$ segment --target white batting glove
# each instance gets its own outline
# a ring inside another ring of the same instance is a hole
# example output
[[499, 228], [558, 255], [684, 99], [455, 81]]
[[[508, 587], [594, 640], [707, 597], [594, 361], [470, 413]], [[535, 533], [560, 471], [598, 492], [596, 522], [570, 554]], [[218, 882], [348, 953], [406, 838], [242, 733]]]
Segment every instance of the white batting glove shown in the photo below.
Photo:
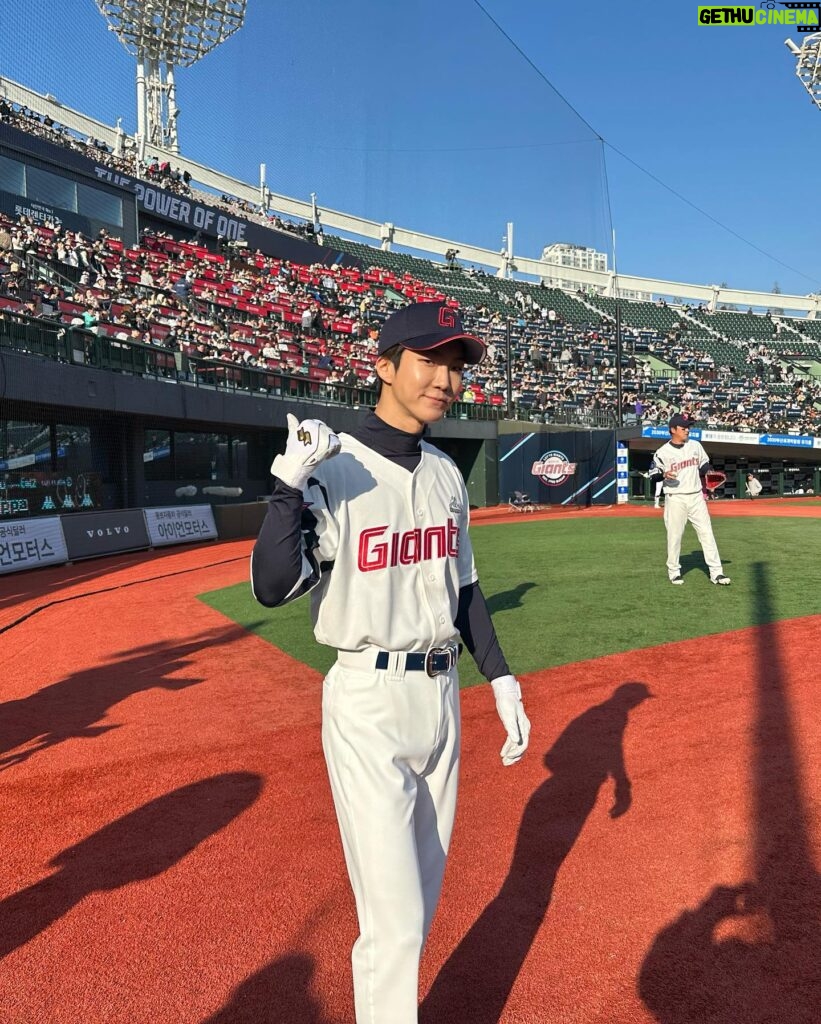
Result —
[[314, 469], [323, 461], [339, 453], [341, 445], [338, 437], [322, 420], [308, 419], [299, 422], [293, 414], [287, 413], [288, 437], [285, 452], [275, 457], [271, 466], [271, 473], [285, 484], [299, 490], [303, 490]]
[[503, 765], [508, 766], [520, 760], [528, 745], [531, 726], [523, 708], [520, 685], [514, 676], [507, 675], [491, 681], [496, 703], [497, 712], [507, 733], [507, 738], [500, 752]]

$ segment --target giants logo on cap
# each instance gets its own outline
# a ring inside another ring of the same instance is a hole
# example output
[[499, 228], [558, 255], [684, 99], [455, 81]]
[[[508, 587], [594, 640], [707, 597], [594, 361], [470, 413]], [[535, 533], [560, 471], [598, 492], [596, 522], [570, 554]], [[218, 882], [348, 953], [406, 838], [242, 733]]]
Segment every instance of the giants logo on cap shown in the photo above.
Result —
[[459, 527], [453, 520], [449, 520], [446, 526], [436, 526], [392, 533], [382, 541], [376, 541], [388, 531], [388, 526], [381, 526], [365, 529], [360, 534], [358, 548], [358, 567], [360, 571], [367, 572], [402, 565], [410, 565], [436, 558], [457, 557], [459, 547]]
[[454, 309], [450, 307], [444, 306], [439, 310], [438, 319], [439, 325], [444, 328], [456, 329], [456, 314]]

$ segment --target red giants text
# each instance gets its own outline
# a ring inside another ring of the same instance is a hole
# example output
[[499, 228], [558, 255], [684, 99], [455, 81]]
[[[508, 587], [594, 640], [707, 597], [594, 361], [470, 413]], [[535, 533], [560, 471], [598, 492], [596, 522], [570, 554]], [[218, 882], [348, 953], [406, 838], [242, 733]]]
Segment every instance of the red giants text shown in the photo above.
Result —
[[458, 556], [459, 526], [451, 519], [446, 525], [415, 529], [399, 533], [391, 533], [381, 540], [388, 530], [388, 526], [373, 527], [362, 531], [359, 538], [358, 555], [358, 569], [365, 572], [401, 565], [409, 565], [437, 558]]
[[687, 459], [671, 462], [670, 467], [670, 471], [677, 472], [690, 466], [694, 467], [698, 467], [700, 461], [696, 455]]

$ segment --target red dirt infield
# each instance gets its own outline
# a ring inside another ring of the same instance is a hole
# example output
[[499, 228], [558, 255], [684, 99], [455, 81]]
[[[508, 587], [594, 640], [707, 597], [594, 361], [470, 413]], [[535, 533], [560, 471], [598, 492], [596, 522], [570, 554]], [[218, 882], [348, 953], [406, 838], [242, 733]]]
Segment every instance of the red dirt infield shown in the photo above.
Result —
[[[320, 677], [196, 600], [197, 594], [247, 579], [249, 540], [52, 569], [0, 581], [0, 617], [4, 658], [0, 712], [0, 777], [5, 795], [0, 841], [0, 1021], [17, 1024], [353, 1024], [349, 963], [356, 925], [319, 744]], [[821, 714], [812, 667], [821, 661], [821, 617], [811, 617], [554, 668], [521, 679], [534, 731], [525, 761], [505, 770], [497, 755], [503, 739], [487, 686], [463, 691], [464, 748], [459, 810], [444, 891], [422, 966], [422, 1024], [817, 1024], [821, 1002]]]
[[[471, 514], [471, 525], [479, 525], [504, 521], [519, 521], [582, 516], [589, 517], [639, 517], [662, 514], [662, 510], [654, 508], [651, 503], [642, 504], [629, 502], [623, 504], [582, 506], [576, 505], [556, 505], [548, 507], [541, 506], [537, 511], [527, 512], [517, 510], [506, 504], [473, 510]], [[821, 502], [818, 498], [796, 499], [770, 498], [754, 500], [720, 500], [708, 502], [711, 516], [759, 516], [816, 518], [821, 516]]]

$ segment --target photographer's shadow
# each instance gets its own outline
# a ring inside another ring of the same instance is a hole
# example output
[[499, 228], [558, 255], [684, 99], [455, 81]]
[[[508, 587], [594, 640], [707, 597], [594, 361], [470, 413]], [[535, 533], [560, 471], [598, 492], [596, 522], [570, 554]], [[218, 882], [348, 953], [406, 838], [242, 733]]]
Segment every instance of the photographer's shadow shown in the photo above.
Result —
[[558, 871], [571, 850], [597, 800], [602, 785], [611, 777], [614, 782], [614, 800], [609, 813], [613, 819], [626, 813], [631, 805], [631, 786], [624, 763], [623, 740], [630, 711], [652, 695], [644, 683], [630, 681], [618, 687], [609, 699], [591, 708], [570, 723], [543, 758], [552, 775], [538, 787], [526, 804], [510, 868], [497, 896], [488, 905], [443, 966], [422, 1005], [420, 1021], [433, 1023], [452, 1018], [454, 1013], [472, 1024], [497, 1024], [550, 903]]
[[[754, 662], [755, 710], [750, 736], [750, 789], [752, 822], [748, 829], [751, 859], [750, 880], [737, 885], [716, 885], [694, 909], [685, 909], [658, 933], [648, 951], [637, 980], [639, 995], [658, 1022], [669, 1024], [817, 1024], [821, 1016], [821, 877], [816, 866], [814, 811], [805, 788], [811, 775], [812, 755], [803, 751], [795, 719], [815, 699], [811, 668], [799, 681], [785, 664], [782, 647], [791, 641], [789, 627], [775, 620], [777, 613], [767, 566], [759, 561], [750, 565], [753, 620], [758, 622]], [[738, 812], [728, 807], [728, 818]]]

